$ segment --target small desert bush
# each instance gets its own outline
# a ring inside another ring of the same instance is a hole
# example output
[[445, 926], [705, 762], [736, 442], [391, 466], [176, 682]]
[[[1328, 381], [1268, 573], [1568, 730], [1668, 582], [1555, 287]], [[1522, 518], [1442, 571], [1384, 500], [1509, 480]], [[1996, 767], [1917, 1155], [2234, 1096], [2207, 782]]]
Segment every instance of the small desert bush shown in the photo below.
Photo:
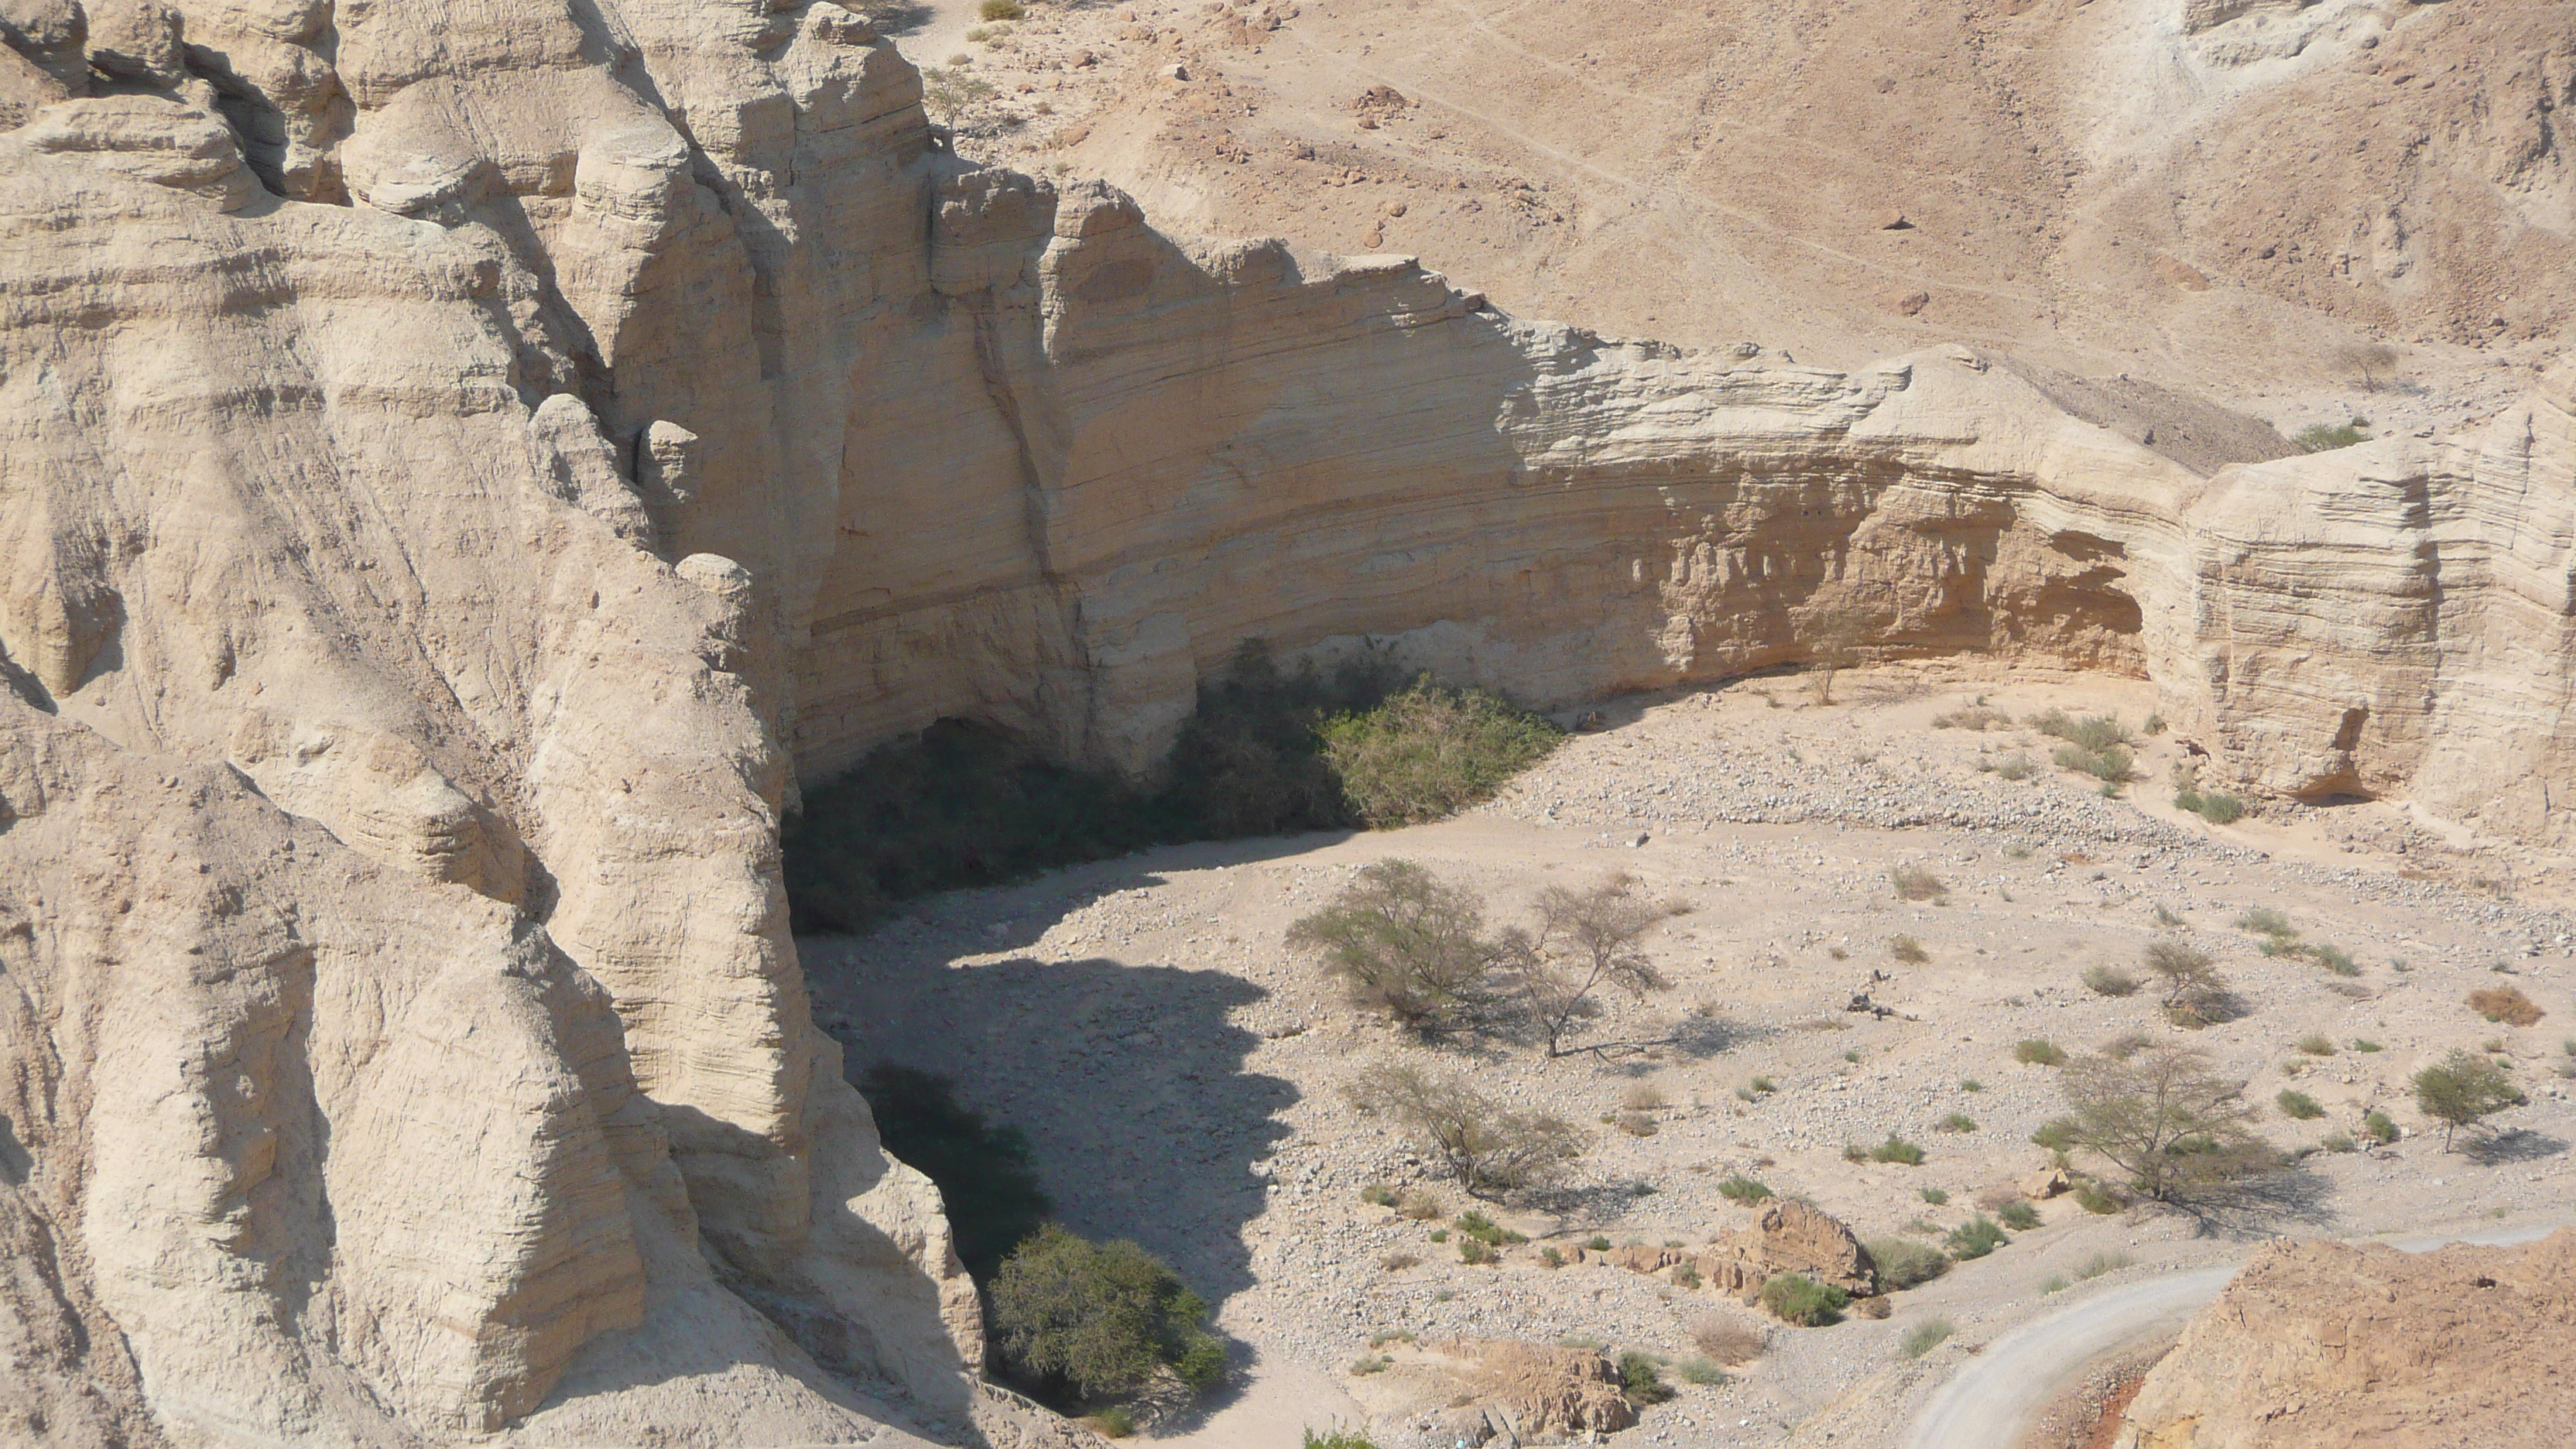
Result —
[[1549, 1269], [1562, 1268], [1567, 1261], [1562, 1251], [1554, 1246], [1540, 1248], [1539, 1257], [1542, 1264]]
[[1614, 1246], [1608, 1237], [1597, 1234], [1586, 1240], [1584, 1245], [1587, 1250], [1595, 1252], [1607, 1252]]
[[2105, 1215], [2121, 1211], [2127, 1203], [2114, 1191], [2099, 1181], [2088, 1178], [2077, 1181], [2072, 1192], [2080, 1207], [2090, 1214]]
[[1207, 1305], [1167, 1265], [1130, 1241], [1093, 1243], [1051, 1223], [1014, 1249], [997, 1270], [989, 1291], [995, 1339], [1004, 1356], [1024, 1374], [1065, 1385], [1084, 1398], [1137, 1390], [1166, 1368], [1196, 1392], [1212, 1386], [1224, 1371], [1224, 1348], [1205, 1328]]
[[2040, 1290], [2043, 1295], [2051, 1295], [2065, 1290], [2069, 1285], [2069, 1281], [2065, 1276], [2058, 1274], [2051, 1274], [2041, 1282]]
[[1898, 867], [1890, 872], [1890, 880], [1900, 898], [1909, 901], [1917, 902], [1944, 898], [1948, 894], [1946, 885], [1929, 870], [1920, 866], [1908, 865]]
[[2097, 994], [2108, 997], [2123, 998], [2134, 994], [2140, 987], [2139, 977], [2116, 966], [2097, 965], [2087, 968], [2082, 975], [2082, 983]]
[[1768, 1347], [1768, 1336], [1758, 1328], [1727, 1317], [1710, 1316], [1695, 1320], [1690, 1330], [1693, 1343], [1708, 1358], [1721, 1365], [1740, 1365], [1760, 1356]]
[[1880, 1281], [1885, 1287], [1897, 1290], [1908, 1289], [1930, 1281], [1948, 1272], [1950, 1259], [1931, 1245], [1906, 1237], [1888, 1236], [1870, 1239], [1863, 1245], [1876, 1265]]
[[1445, 1206], [1437, 1196], [1417, 1190], [1406, 1194], [1398, 1207], [1399, 1215], [1417, 1221], [1428, 1221], [1441, 1217], [1445, 1211]]
[[2276, 1102], [2281, 1111], [2287, 1116], [2295, 1120], [2314, 1120], [2325, 1115], [2323, 1107], [2312, 1097], [2299, 1091], [2285, 1089], [2277, 1095]]
[[2211, 956], [2170, 935], [2148, 943], [2143, 962], [2160, 985], [2159, 1005], [2178, 1023], [2204, 1023], [2221, 1016], [2228, 1000], [2227, 985]]
[[2103, 1252], [2095, 1254], [2074, 1271], [2078, 1281], [2088, 1281], [2134, 1265], [2134, 1258], [2123, 1252]]
[[1933, 723], [1936, 728], [1957, 729], [1979, 732], [2008, 728], [2011, 723], [2010, 716], [2004, 712], [1979, 704], [1971, 704], [1936, 716]]
[[2300, 1037], [2295, 1044], [2296, 1050], [2305, 1055], [2321, 1057], [2329, 1057], [2337, 1054], [2337, 1048], [2331, 1040], [2320, 1033], [2310, 1033]]
[[1474, 1237], [1462, 1237], [1457, 1241], [1461, 1262], [1471, 1265], [1490, 1265], [1498, 1262], [1500, 1255], [1494, 1247]]
[[1395, 1208], [1401, 1200], [1400, 1195], [1393, 1188], [1383, 1184], [1370, 1184], [1361, 1189], [1360, 1198], [1366, 1204]]
[[1949, 1193], [1944, 1189], [1933, 1186], [1926, 1186], [1919, 1190], [1920, 1199], [1927, 1204], [1936, 1206], [1945, 1205], [1949, 1200]]
[[1936, 1124], [1936, 1130], [1953, 1133], [1971, 1133], [1978, 1130], [1977, 1123], [1965, 1114], [1953, 1112], [1947, 1115]]
[[2009, 1237], [1992, 1218], [1980, 1214], [1950, 1232], [1946, 1240], [1953, 1255], [1962, 1262], [1984, 1256], [2010, 1241]]
[[1442, 818], [1488, 798], [1508, 780], [1552, 751], [1563, 734], [1548, 721], [1481, 690], [1447, 690], [1425, 679], [1392, 696], [1373, 709], [1328, 719], [1318, 730], [1324, 758], [1337, 775], [1353, 810], [1369, 826], [1381, 828]]
[[1501, 1226], [1481, 1212], [1469, 1211], [1458, 1216], [1452, 1223], [1460, 1233], [1493, 1246], [1517, 1244], [1528, 1241], [1525, 1236]]
[[1739, 1204], [1750, 1205], [1773, 1197], [1774, 1193], [1765, 1183], [1740, 1172], [1731, 1172], [1716, 1185], [1716, 1191], [1722, 1196]]
[[1361, 1434], [1336, 1427], [1329, 1431], [1320, 1432], [1312, 1428], [1304, 1429], [1301, 1449], [1379, 1449], [1376, 1444]]
[[2363, 1120], [2363, 1133], [2382, 1145], [2396, 1141], [2400, 1133], [2395, 1123], [2385, 1112], [2375, 1109], [2366, 1113]]
[[2080, 718], [2071, 717], [2059, 709], [2052, 708], [2028, 719], [2026, 723], [2034, 730], [2060, 739], [2084, 749], [2098, 751], [2129, 744], [2132, 738], [2115, 717], [2099, 716]]
[[1986, 769], [2006, 780], [2017, 782], [2029, 779], [2035, 772], [2035, 766], [2026, 753], [2018, 751], [1988, 766], [1981, 764], [1980, 769]]
[[1380, 1256], [1377, 1263], [1383, 1272], [1400, 1272], [1419, 1265], [1421, 1260], [1416, 1255], [1405, 1253], [1391, 1253]]
[[2072, 744], [2060, 746], [2052, 755], [2052, 762], [2063, 768], [2093, 777], [2107, 787], [2115, 788], [2138, 778], [2130, 750], [2116, 746], [2096, 751]]
[[2300, 933], [2286, 916], [2270, 908], [2258, 907], [2250, 909], [2233, 922], [2240, 929], [2256, 935], [2278, 938], [2295, 937]]
[[2446, 1151], [2459, 1128], [2483, 1129], [2484, 1118], [2526, 1100], [2504, 1069], [2485, 1055], [2455, 1048], [2441, 1061], [2418, 1071], [2411, 1082], [2418, 1107], [2426, 1116], [2443, 1124]]
[[2338, 1131], [2331, 1133], [2320, 1139], [2319, 1147], [2326, 1152], [2338, 1154], [2347, 1154], [2356, 1150], [2357, 1142], [2350, 1134]]
[[1900, 934], [1890, 938], [1889, 949], [1892, 958], [1910, 964], [1922, 964], [1930, 960], [1930, 955], [1921, 942], [1910, 935]]
[[2533, 1026], [2547, 1014], [2518, 987], [2484, 988], [2468, 993], [2468, 1004], [2487, 1020], [2519, 1028]]
[[1612, 1115], [1609, 1120], [1623, 1132], [1636, 1137], [1646, 1137], [1656, 1135], [1659, 1130], [1658, 1124], [1654, 1118], [1642, 1112], [1624, 1111]]
[[2027, 1201], [2013, 1201], [2005, 1204], [1996, 1211], [1996, 1219], [2005, 1227], [2015, 1231], [2027, 1231], [2040, 1226], [2041, 1216], [2035, 1206]]
[[1024, 18], [1025, 10], [1019, 0], [981, 0], [977, 10], [978, 17], [986, 22], [1015, 21]]
[[1669, 1105], [1668, 1100], [1659, 1087], [1649, 1082], [1638, 1082], [1629, 1086], [1622, 1094], [1621, 1105], [1624, 1109], [1632, 1111], [1650, 1111], [1659, 1110]]
[[1823, 1327], [1839, 1321], [1842, 1309], [1848, 1304], [1848, 1293], [1838, 1286], [1819, 1282], [1803, 1274], [1779, 1274], [1767, 1281], [1760, 1293], [1761, 1306], [1785, 1322], [1804, 1327]]
[[1944, 1318], [1932, 1318], [1909, 1327], [1900, 1337], [1899, 1348], [1903, 1357], [1909, 1360], [1919, 1359], [1950, 1339], [1955, 1332], [1954, 1324]]
[[2317, 423], [2302, 429], [2289, 440], [2297, 453], [2310, 454], [2347, 448], [2369, 441], [2369, 435], [2354, 424], [2334, 425]]
[[2064, 1050], [2053, 1042], [2043, 1038], [2028, 1038], [2017, 1043], [2012, 1054], [2018, 1063], [2056, 1067], [2064, 1065], [2068, 1059]]
[[1728, 1384], [1732, 1379], [1717, 1363], [1706, 1357], [1694, 1355], [1681, 1358], [1674, 1364], [1675, 1374], [1685, 1382], [1697, 1386], [1715, 1387]]
[[2196, 786], [2186, 786], [2177, 792], [2174, 802], [2177, 808], [2199, 815], [2210, 823], [2220, 825], [2232, 824], [2243, 816], [2245, 808], [2243, 800], [2239, 797], [2221, 792], [2201, 790]]
[[1867, 1155], [1873, 1162], [1912, 1166], [1919, 1166], [1925, 1159], [1924, 1150], [1918, 1145], [1906, 1140], [1891, 1132], [1883, 1142], [1869, 1149]]
[[1086, 1416], [1080, 1421], [1101, 1437], [1115, 1440], [1132, 1436], [1137, 1431], [1134, 1419], [1124, 1407], [1111, 1406]]
[[1674, 1390], [1663, 1382], [1656, 1362], [1644, 1353], [1632, 1350], [1621, 1353], [1615, 1365], [1623, 1392], [1632, 1403], [1651, 1404], [1664, 1402], [1674, 1397]]

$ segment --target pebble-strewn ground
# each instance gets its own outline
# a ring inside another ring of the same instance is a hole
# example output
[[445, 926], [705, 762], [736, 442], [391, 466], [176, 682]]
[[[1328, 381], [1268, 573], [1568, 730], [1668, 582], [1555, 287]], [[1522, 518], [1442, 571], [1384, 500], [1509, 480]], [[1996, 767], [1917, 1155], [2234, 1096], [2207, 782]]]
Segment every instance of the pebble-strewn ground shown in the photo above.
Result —
[[[2271, 1212], [2208, 1226], [2168, 1215], [2091, 1216], [2063, 1197], [2009, 1247], [1896, 1299], [1891, 1320], [1774, 1333], [1774, 1350], [1722, 1387], [1688, 1387], [1623, 1438], [1655, 1444], [1770, 1444], [1856, 1388], [1868, 1396], [1831, 1419], [1894, 1429], [1955, 1356], [2050, 1301], [2041, 1286], [2106, 1251], [2136, 1258], [2112, 1280], [2228, 1257], [2265, 1233], [2356, 1235], [2566, 1209], [2575, 1119], [2556, 1069], [2576, 1025], [2575, 921], [2541, 902], [2553, 864], [2498, 847], [2469, 848], [2385, 805], [2282, 810], [2217, 829], [2170, 809], [2173, 736], [2142, 739], [2141, 779], [2118, 801], [2046, 761], [2055, 742], [2017, 727], [1972, 732], [1933, 724], [1977, 697], [2020, 721], [2048, 706], [2144, 720], [2142, 688], [1997, 666], [1931, 665], [1846, 674], [1825, 706], [1802, 679], [1757, 680], [1615, 710], [1490, 805], [1459, 820], [1404, 831], [1170, 849], [1060, 873], [1017, 888], [944, 897], [868, 937], [803, 942], [821, 1016], [861, 1064], [886, 1056], [953, 1074], [969, 1102], [1029, 1131], [1063, 1218], [1084, 1232], [1142, 1240], [1209, 1293], [1244, 1365], [1233, 1406], [1181, 1426], [1211, 1445], [1295, 1445], [1300, 1426], [1376, 1416], [1381, 1443], [1402, 1439], [1404, 1375], [1350, 1375], [1375, 1332], [1591, 1339], [1680, 1357], [1700, 1320], [1762, 1321], [1726, 1299], [1591, 1263], [1550, 1271], [1533, 1256], [1541, 1243], [1703, 1241], [1750, 1218], [1713, 1189], [1732, 1170], [1809, 1197], [1868, 1236], [1963, 1222], [1980, 1197], [2046, 1164], [2027, 1136], [2061, 1108], [2054, 1069], [2014, 1061], [2015, 1043], [2041, 1037], [2079, 1053], [2130, 1031], [2189, 1041], [2241, 1076], [2279, 1146], [2314, 1146], [2380, 1105], [2411, 1131], [2392, 1149], [2309, 1156]], [[1281, 938], [1362, 863], [1407, 856], [1484, 892], [1497, 923], [1518, 919], [1537, 886], [1633, 871], [1645, 891], [1689, 905], [1651, 941], [1671, 990], [1611, 1004], [1590, 1039], [1676, 1038], [1655, 1051], [1549, 1060], [1521, 1044], [1413, 1046], [1342, 1003]], [[1421, 1223], [1360, 1202], [1364, 1185], [1424, 1186], [1466, 1207], [1340, 1089], [1365, 1064], [1403, 1056], [1472, 1071], [1493, 1093], [1585, 1123], [1593, 1142], [1571, 1191], [1504, 1216], [1535, 1241], [1495, 1268], [1467, 1267]], [[2515, 1056], [2533, 1101], [2503, 1119], [2521, 1131], [2484, 1159], [2440, 1150], [2405, 1097], [2405, 1078], [2449, 1047], [2491, 1042]], [[2106, 999], [2080, 984], [2086, 965], [2126, 965], [2167, 928], [2216, 953], [2249, 1014], [2191, 1034], [2164, 1024], [2148, 995]], [[2352, 955], [2362, 972], [2347, 980], [2298, 957], [2264, 957], [2232, 920], [2259, 904]], [[2473, 987], [2518, 984], [2551, 1013], [2527, 1031], [2487, 1023], [2462, 1003]], [[1842, 1149], [1895, 1132], [1928, 1149], [1922, 1167], [1847, 1163]], [[1959, 1325], [1954, 1344], [1906, 1366], [1894, 1346], [1904, 1328], [1937, 1314]], [[1901, 901], [1888, 875], [1899, 864], [1929, 869], [1948, 889], [1940, 903]], [[1645, 1136], [1606, 1122], [1641, 1087], [1664, 1100]], [[2291, 1121], [2269, 1104], [2291, 1084], [2327, 1108], [2323, 1120]], [[1899, 1014], [1882, 1020], [1841, 1010], [1862, 990]], [[1897, 935], [1917, 938], [1929, 961], [1892, 959]], [[1993, 768], [2018, 754], [2039, 766], [2021, 781]], [[2327, 1058], [2293, 1048], [2312, 1033], [2337, 1045]], [[1759, 1074], [1778, 1091], [1739, 1094]]]

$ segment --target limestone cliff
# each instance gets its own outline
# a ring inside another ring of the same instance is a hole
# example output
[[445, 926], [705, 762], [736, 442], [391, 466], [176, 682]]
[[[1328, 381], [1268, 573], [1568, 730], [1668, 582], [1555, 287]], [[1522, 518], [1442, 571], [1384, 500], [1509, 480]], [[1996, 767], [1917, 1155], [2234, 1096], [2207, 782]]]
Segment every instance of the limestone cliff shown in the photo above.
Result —
[[1197, 677], [1255, 635], [1291, 652], [1373, 648], [1549, 703], [1799, 659], [1829, 624], [1887, 650], [2019, 650], [2151, 676], [2240, 776], [2286, 790], [2404, 790], [2532, 835], [2564, 834], [2568, 746], [2571, 397], [2560, 381], [2480, 438], [2392, 444], [2204, 478], [2063, 411], [2011, 369], [1939, 349], [1849, 375], [1512, 320], [1404, 258], [1321, 259], [1273, 242], [1190, 245], [1157, 234], [1119, 193], [967, 168], [923, 121], [917, 75], [855, 15], [818, 0], [613, 0], [528, 8], [29, 2], [0, 40], [0, 646], [6, 656], [0, 823], [0, 1336], [32, 1390], [31, 1432], [67, 1442], [395, 1444], [510, 1433], [547, 1443], [823, 1442], [1011, 1417], [976, 1395], [977, 1312], [926, 1181], [887, 1158], [806, 1008], [777, 872], [776, 822], [793, 786], [942, 716], [992, 720], [1074, 757], [1146, 769], [1192, 705]]

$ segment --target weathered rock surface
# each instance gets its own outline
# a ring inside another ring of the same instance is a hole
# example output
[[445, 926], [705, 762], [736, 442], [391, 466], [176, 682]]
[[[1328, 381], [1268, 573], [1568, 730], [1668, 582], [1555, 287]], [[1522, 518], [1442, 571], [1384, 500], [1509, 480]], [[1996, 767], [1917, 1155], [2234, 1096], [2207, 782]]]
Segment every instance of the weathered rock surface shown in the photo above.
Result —
[[1876, 1265], [1849, 1226], [1805, 1201], [1776, 1199], [1766, 1203], [1754, 1225], [1722, 1236], [1697, 1262], [1702, 1277], [1717, 1291], [1752, 1297], [1774, 1274], [1797, 1273], [1840, 1288], [1856, 1297], [1877, 1294]]
[[2382, 1245], [2284, 1244], [2264, 1249], [2194, 1321], [2176, 1348], [2147, 1375], [2117, 1440], [2120, 1449], [2303, 1449], [2307, 1446], [2537, 1445], [2561, 1441], [2576, 1401], [2576, 1230], [2563, 1229], [2539, 1243], [2509, 1248], [2454, 1246], [2413, 1256]]
[[776, 822], [793, 786], [942, 716], [976, 716], [1093, 761], [1148, 768], [1193, 705], [1197, 680], [1250, 636], [1310, 654], [1368, 648], [1550, 703], [1803, 658], [1820, 629], [1855, 621], [1880, 651], [2010, 650], [2149, 675], [2234, 774], [2280, 790], [2391, 790], [2531, 836], [2565, 835], [2570, 767], [2571, 377], [2482, 432], [2200, 475], [2088, 422], [1976, 353], [1940, 349], [1849, 374], [1623, 341], [1498, 315], [1404, 257], [1313, 258], [1277, 242], [1176, 243], [1114, 190], [965, 168], [925, 125], [917, 75], [854, 14], [818, 0], [612, 0], [531, 10], [37, 4], [0, 56], [0, 643], [7, 674], [0, 991], [0, 1339], [29, 1371], [46, 1436], [191, 1444], [435, 1442], [498, 1432], [571, 1443], [829, 1442], [978, 1415], [976, 1310], [926, 1180], [887, 1159], [807, 1009], [777, 873]]

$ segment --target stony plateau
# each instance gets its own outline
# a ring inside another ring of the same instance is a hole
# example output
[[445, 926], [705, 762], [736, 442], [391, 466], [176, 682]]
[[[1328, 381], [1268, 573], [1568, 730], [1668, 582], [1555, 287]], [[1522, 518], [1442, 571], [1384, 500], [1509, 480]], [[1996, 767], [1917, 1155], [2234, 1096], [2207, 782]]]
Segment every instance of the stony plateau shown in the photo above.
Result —
[[975, 167], [926, 122], [918, 73], [866, 19], [826, 2], [631, 0], [536, 8], [8, 0], [0, 32], [0, 634], [9, 688], [0, 761], [0, 1348], [10, 1435], [55, 1443], [262, 1444], [1044, 1442], [1063, 1427], [978, 1383], [979, 1312], [927, 1180], [888, 1158], [809, 1008], [777, 870], [780, 811], [868, 748], [948, 716], [998, 723], [1069, 759], [1149, 770], [1215, 667], [1248, 637], [1314, 657], [1365, 649], [1554, 706], [1807, 659], [1829, 638], [1875, 657], [1985, 652], [2141, 677], [2220, 777], [2289, 797], [2378, 794], [2498, 835], [2564, 847], [2576, 816], [2576, 370], [2561, 368], [2480, 429], [2208, 471], [2126, 438], [2009, 356], [1939, 344], [1855, 371], [1804, 367], [1756, 347], [1695, 351], [1511, 317], [1410, 258], [1167, 237], [1118, 189]]

